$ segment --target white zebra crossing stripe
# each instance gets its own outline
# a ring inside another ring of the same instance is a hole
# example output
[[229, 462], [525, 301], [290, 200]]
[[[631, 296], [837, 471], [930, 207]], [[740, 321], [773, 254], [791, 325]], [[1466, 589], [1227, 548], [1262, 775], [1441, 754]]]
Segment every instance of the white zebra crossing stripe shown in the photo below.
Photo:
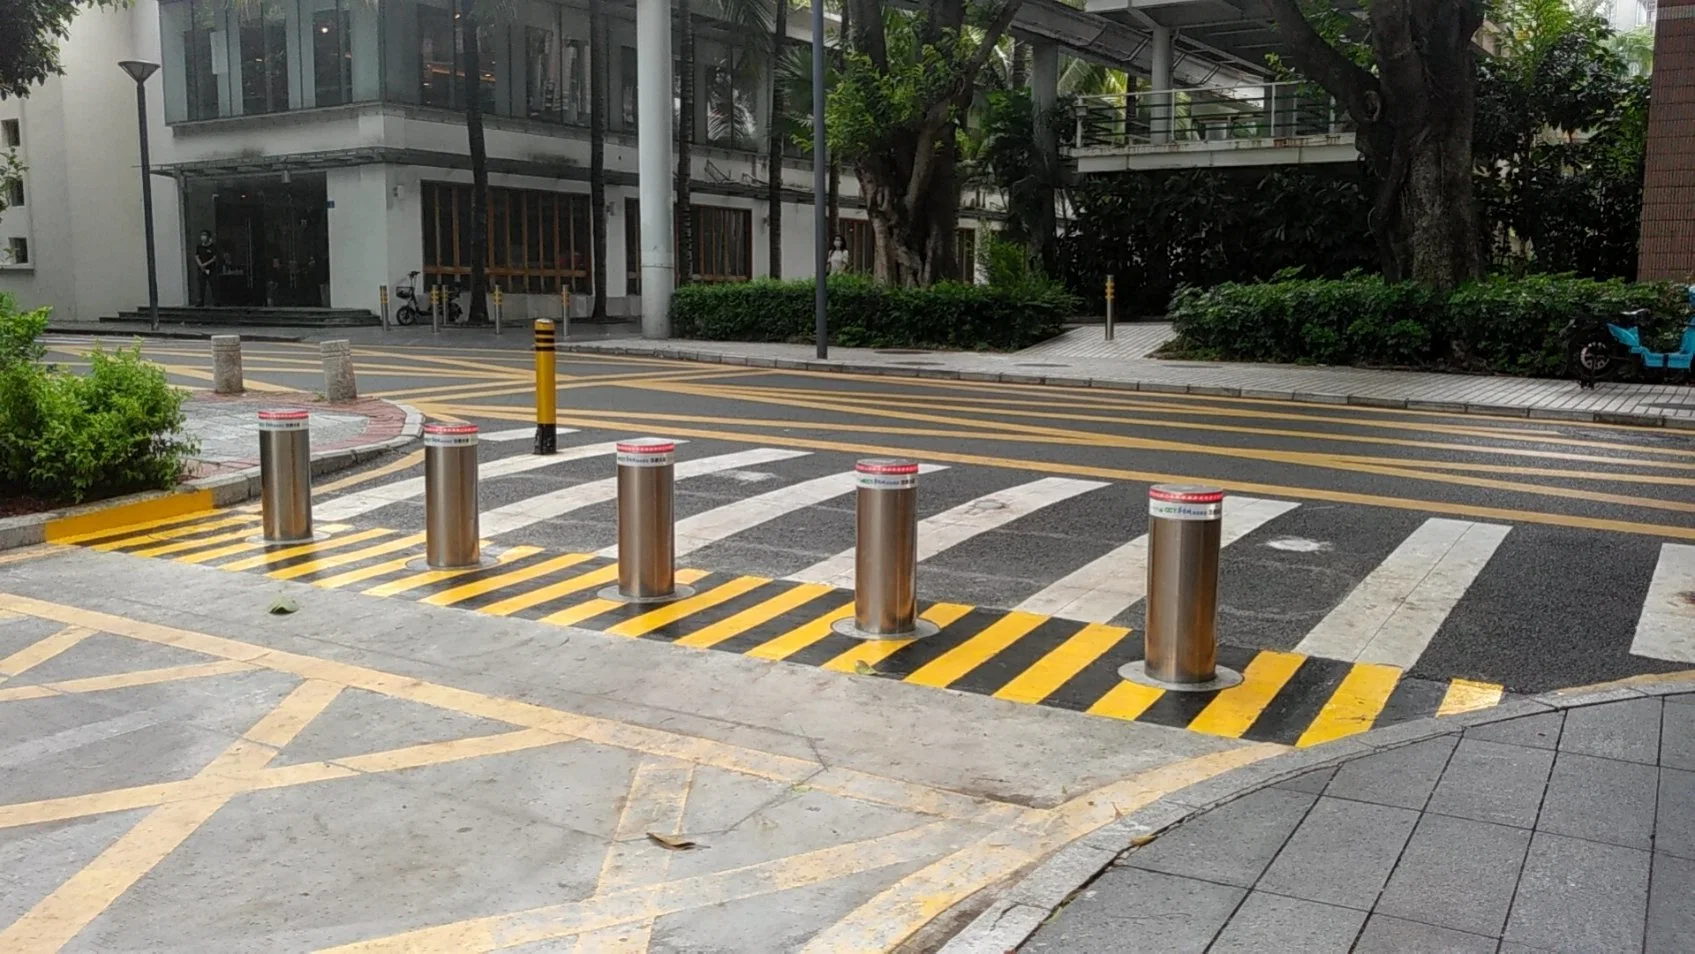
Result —
[[[530, 440], [534, 438], [536, 431], [534, 427], [524, 427], [504, 430], [479, 433], [479, 440], [486, 442], [512, 442]], [[576, 432], [575, 428], [556, 427], [556, 435], [562, 435]]]
[[[568, 486], [486, 511], [480, 515], [480, 533], [486, 538], [506, 533], [592, 505], [617, 499], [616, 477]], [[674, 478], [678, 480], [808, 455], [810, 452], [768, 448], [767, 447], [675, 463]]]
[[[1020, 485], [978, 498], [920, 521], [917, 527], [917, 560], [923, 561], [985, 532], [1004, 525], [1050, 505], [1107, 485], [1103, 482], [1049, 477]], [[850, 548], [791, 576], [790, 580], [846, 587], [854, 586], [855, 550]]]
[[[1107, 623], [1146, 595], [1148, 536], [1144, 534], [1054, 582], [1016, 607], [1019, 611], [1098, 623]], [[1299, 504], [1249, 497], [1227, 496], [1224, 508], [1221, 545], [1228, 546], [1276, 517], [1296, 508]]]
[[1662, 546], [1630, 650], [1633, 655], [1684, 663], [1695, 663], [1695, 546], [1668, 543]]
[[1450, 612], [1474, 581], [1509, 531], [1510, 526], [1437, 518], [1427, 520], [1398, 547], [1296, 646], [1294, 652], [1342, 660], [1382, 664], [1408, 669], [1413, 667]]
[[[746, 530], [808, 507], [818, 505], [855, 490], [855, 472], [849, 471], [801, 482], [731, 503], [678, 521], [675, 527], [675, 556], [680, 557]], [[920, 474], [928, 474], [947, 469], [944, 465], [920, 464]], [[617, 557], [617, 548], [615, 544], [600, 551], [600, 556]]]
[[[342, 521], [392, 504], [423, 496], [425, 489], [425, 479], [421, 476], [397, 481], [314, 505], [314, 518], [323, 521]], [[555, 455], [517, 454], [480, 464], [478, 469], [479, 481], [533, 470], [559, 463], [615, 453], [616, 441], [593, 444], [560, 448]]]

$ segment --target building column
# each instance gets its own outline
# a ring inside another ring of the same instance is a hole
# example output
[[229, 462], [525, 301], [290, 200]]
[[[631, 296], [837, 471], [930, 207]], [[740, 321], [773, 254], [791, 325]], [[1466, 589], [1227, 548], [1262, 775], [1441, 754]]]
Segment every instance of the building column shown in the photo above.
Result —
[[1057, 103], [1058, 63], [1058, 49], [1056, 43], [1039, 41], [1033, 43], [1032, 56], [1031, 92], [1036, 121], [1036, 134], [1044, 149], [1051, 152], [1054, 148], [1050, 113]]
[[1639, 281], [1688, 281], [1695, 272], [1695, 191], [1688, 186], [1695, 178], [1695, 156], [1687, 146], [1695, 132], [1695, 117], [1688, 112], [1691, 90], [1695, 85], [1695, 0], [1660, 0], [1655, 31], [1654, 67], [1647, 130], [1639, 248]]
[[673, 137], [671, 10], [670, 0], [637, 0], [637, 117], [640, 212], [641, 221], [642, 333], [646, 338], [668, 338], [672, 335], [669, 309], [674, 283], [673, 199], [672, 190], [674, 170]]
[[1169, 27], [1154, 25], [1152, 30], [1150, 83], [1154, 92], [1150, 105], [1152, 111], [1151, 122], [1152, 140], [1156, 143], [1170, 143], [1173, 126], [1174, 96], [1170, 91], [1173, 85], [1173, 31]]

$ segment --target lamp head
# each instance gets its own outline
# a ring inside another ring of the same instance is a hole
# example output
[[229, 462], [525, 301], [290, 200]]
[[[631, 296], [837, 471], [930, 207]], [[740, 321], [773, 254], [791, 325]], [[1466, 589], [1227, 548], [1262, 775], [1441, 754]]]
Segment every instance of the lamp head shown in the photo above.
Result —
[[137, 84], [143, 83], [155, 72], [159, 69], [159, 64], [144, 61], [132, 60], [128, 60], [117, 63]]

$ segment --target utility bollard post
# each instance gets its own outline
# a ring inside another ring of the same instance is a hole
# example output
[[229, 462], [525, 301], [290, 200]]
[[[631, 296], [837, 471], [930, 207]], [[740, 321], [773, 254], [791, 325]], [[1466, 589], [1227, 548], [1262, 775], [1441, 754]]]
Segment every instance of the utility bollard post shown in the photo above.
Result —
[[554, 323], [549, 319], [537, 319], [534, 323], [536, 433], [533, 454], [550, 455], [556, 453], [556, 391]]
[[430, 296], [432, 327], [432, 333], [440, 334], [440, 316], [442, 300], [442, 287], [438, 284], [431, 287]]
[[321, 342], [321, 352], [325, 386], [324, 390], [325, 400], [332, 402], [343, 402], [357, 399], [357, 388], [351, 353], [350, 340], [342, 339]]
[[664, 602], [690, 596], [694, 590], [675, 582], [674, 499], [674, 441], [657, 438], [643, 438], [617, 443], [617, 514], [618, 584], [601, 591], [601, 597], [631, 603]]
[[214, 335], [211, 339], [211, 347], [214, 365], [214, 391], [218, 394], [238, 394], [244, 392], [244, 386], [241, 350], [241, 340], [239, 335]]
[[470, 424], [427, 424], [425, 429], [426, 564], [432, 569], [457, 569], [480, 566], [478, 471], [478, 427]]
[[502, 331], [503, 301], [503, 293], [500, 285], [495, 285], [492, 290], [492, 294], [494, 314], [494, 329], [496, 335], [500, 335]]
[[259, 411], [262, 529], [262, 539], [265, 544], [302, 542], [313, 539], [311, 499], [309, 412], [305, 410], [286, 409]]
[[379, 289], [380, 317], [383, 330], [386, 332], [390, 326], [389, 301], [389, 287], [385, 284], [380, 284]]
[[937, 626], [917, 617], [916, 574], [916, 492], [919, 466], [913, 461], [893, 459], [863, 459], [856, 464], [856, 536], [854, 617], [831, 624], [834, 632], [863, 639], [910, 639], [936, 634]]
[[558, 331], [560, 337], [568, 339], [569, 335], [571, 299], [571, 291], [569, 285], [562, 285], [561, 292], [562, 315]]
[[1149, 540], [1144, 661], [1128, 664], [1118, 671], [1122, 679], [1182, 691], [1215, 690], [1240, 683], [1241, 675], [1217, 666], [1216, 618], [1221, 530], [1224, 492], [1215, 488], [1187, 485], [1157, 485], [1149, 489]]
[[1113, 341], [1115, 337], [1115, 284], [1113, 275], [1108, 275], [1106, 279], [1105, 292], [1105, 317], [1104, 340]]

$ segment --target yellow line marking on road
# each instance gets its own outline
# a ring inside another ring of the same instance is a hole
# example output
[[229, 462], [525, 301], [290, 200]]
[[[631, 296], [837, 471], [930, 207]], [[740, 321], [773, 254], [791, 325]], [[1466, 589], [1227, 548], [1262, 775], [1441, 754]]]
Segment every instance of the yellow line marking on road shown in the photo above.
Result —
[[212, 662], [191, 664], [103, 676], [89, 677], [39, 684], [0, 689], [0, 702], [12, 701], [66, 694], [81, 694], [229, 674], [255, 669], [251, 664], [227, 660], [220, 660]]
[[1504, 695], [1504, 687], [1500, 685], [1462, 679], [1452, 679], [1436, 712], [1436, 716], [1448, 716], [1496, 706]]
[[1038, 704], [1114, 646], [1129, 633], [1129, 629], [1091, 622], [1031, 666], [1025, 669], [993, 694], [995, 698], [1029, 704]]
[[[619, 600], [594, 598], [584, 602], [565, 608], [543, 617], [542, 622], [557, 625], [573, 625], [630, 604]], [[684, 584], [692, 584], [708, 575], [708, 571], [696, 569], [685, 569], [676, 571], [675, 578], [676, 582]], [[616, 579], [616, 566], [605, 568], [611, 570], [611, 579]], [[700, 599], [699, 595], [688, 599]]]
[[276, 579], [293, 579], [319, 571], [358, 562], [397, 551], [410, 549], [426, 542], [426, 534], [416, 533], [350, 552], [337, 554], [267, 572], [267, 576]]
[[[339, 549], [348, 545], [390, 535], [395, 531], [381, 528], [374, 528], [305, 544], [271, 549], [266, 552], [220, 565], [219, 569], [235, 572], [272, 565], [297, 556], [310, 555]], [[333, 528], [341, 525], [325, 525], [322, 529], [333, 532]]]
[[1010, 611], [972, 637], [957, 645], [907, 676], [904, 681], [917, 684], [945, 688], [1008, 647], [1046, 621], [1048, 617], [1019, 611]]
[[314, 487], [312, 491], [314, 497], [335, 492], [415, 467], [423, 463], [425, 451], [419, 450], [407, 454], [398, 459], [387, 464]]
[[[637, 766], [610, 844], [604, 858], [593, 896], [597, 897], [618, 890], [665, 882], [669, 874], [672, 852], [649, 842], [647, 832], [681, 836], [688, 795], [695, 777], [693, 764], [668, 760], [645, 759]], [[577, 954], [645, 954], [649, 948], [655, 919], [649, 917], [623, 927], [611, 927], [578, 935], [575, 947]]]
[[405, 570], [416, 557], [404, 556], [395, 559], [348, 571], [311, 582], [316, 586], [329, 589], [334, 589], [392, 573]]
[[81, 626], [69, 625], [56, 632], [0, 660], [0, 684], [5, 682], [71, 649], [90, 636], [94, 635], [95, 631]]
[[[234, 793], [189, 799], [160, 805], [82, 869], [0, 933], [0, 950], [15, 952], [55, 952], [74, 938], [81, 930], [195, 832], [232, 798]], [[242, 737], [236, 740], [195, 777], [202, 780], [218, 777], [248, 777], [266, 766], [283, 746], [330, 704], [343, 687], [310, 679], [297, 687]]]
[[1361, 732], [1370, 729], [1387, 702], [1402, 674], [1399, 668], [1381, 664], [1355, 663], [1296, 743], [1297, 747], [1306, 747]]
[[[98, 551], [109, 551], [177, 540], [189, 535], [234, 526], [250, 527], [258, 520], [257, 515], [243, 514], [210, 520], [199, 520], [188, 524], [153, 530], [100, 543], [91, 544], [86, 548]], [[145, 550], [132, 555], [151, 555], [153, 551]], [[194, 546], [197, 542], [190, 542], [188, 546]]]
[[673, 641], [673, 645], [695, 648], [709, 648], [780, 616], [834, 590], [830, 585], [805, 583], [796, 586], [749, 608]]
[[[480, 572], [493, 568], [479, 566], [456, 569], [427, 570], [364, 590], [362, 594], [374, 596], [391, 596], [423, 586]], [[519, 545], [507, 548], [495, 556], [495, 566], [506, 565], [541, 552], [543, 548], [527, 545]]]
[[1238, 739], [1250, 726], [1298, 669], [1306, 657], [1298, 654], [1266, 650], [1259, 652], [1244, 670], [1242, 684], [1218, 692], [1213, 699], [1188, 725], [1189, 730]]
[[617, 579], [617, 566], [613, 564], [492, 603], [479, 609], [481, 613], [496, 616], [506, 616], [553, 599], [609, 583]]
[[[846, 673], [856, 673], [860, 665], [873, 666], [916, 641], [907, 637], [906, 639], [870, 639], [862, 641], [823, 664], [821, 668]], [[928, 621], [943, 629], [971, 611], [972, 606], [950, 603], [936, 603], [920, 614], [920, 618]], [[940, 638], [939, 634], [928, 638]]]
[[174, 543], [145, 547], [141, 549], [123, 551], [132, 556], [155, 558], [226, 544], [235, 541], [244, 541], [254, 536], [257, 531], [254, 519], [245, 518], [238, 522], [243, 525], [237, 530], [186, 540], [179, 540]]
[[449, 606], [480, 595], [502, 589], [512, 585], [545, 576], [556, 571], [594, 559], [594, 554], [578, 553], [570, 553], [551, 558], [521, 569], [494, 575], [426, 596], [418, 602], [431, 605]]
[[682, 620], [695, 613], [730, 600], [770, 582], [766, 577], [742, 576], [686, 598], [670, 603], [608, 628], [605, 632], [611, 635], [637, 637]]
[[1164, 690], [1155, 687], [1122, 680], [1094, 703], [1086, 711], [1092, 715], [1104, 716], [1131, 721], [1136, 720], [1164, 694]]
[[854, 611], [854, 605], [851, 601], [811, 620], [783, 634], [773, 638], [751, 649], [743, 655], [755, 658], [780, 661], [831, 635], [834, 621], [852, 616]]

